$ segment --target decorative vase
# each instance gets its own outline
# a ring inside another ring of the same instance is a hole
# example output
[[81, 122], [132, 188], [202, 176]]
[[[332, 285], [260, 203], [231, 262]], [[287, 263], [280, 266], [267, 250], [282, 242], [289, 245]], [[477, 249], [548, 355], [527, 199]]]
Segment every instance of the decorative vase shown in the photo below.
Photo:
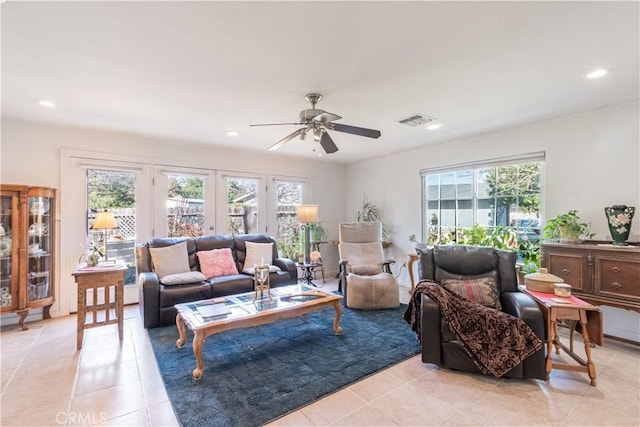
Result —
[[86, 262], [89, 267], [97, 266], [99, 262], [100, 256], [96, 251], [92, 251], [87, 257], [87, 261]]
[[614, 206], [604, 208], [605, 214], [607, 218], [609, 229], [611, 233], [613, 241], [613, 245], [622, 246], [628, 245], [627, 241], [631, 227], [631, 222], [635, 212], [635, 207], [629, 207], [625, 205], [612, 205]]

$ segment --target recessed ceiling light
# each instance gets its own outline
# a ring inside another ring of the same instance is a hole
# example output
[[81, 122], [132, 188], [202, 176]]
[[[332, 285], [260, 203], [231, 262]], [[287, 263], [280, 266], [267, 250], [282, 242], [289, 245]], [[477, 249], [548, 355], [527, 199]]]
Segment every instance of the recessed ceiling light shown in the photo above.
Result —
[[227, 132], [226, 130], [226, 135], [229, 136], [236, 137], [234, 136], [239, 136], [239, 132], [232, 130], [228, 130]]
[[595, 79], [603, 77], [607, 75], [611, 70], [607, 68], [600, 68], [592, 71], [586, 75], [587, 80], [588, 79]]
[[56, 106], [53, 102], [45, 100], [41, 100], [37, 102], [39, 105], [44, 107], [53, 108]]
[[429, 130], [434, 130], [440, 128], [442, 125], [438, 123], [435, 123], [425, 127]]

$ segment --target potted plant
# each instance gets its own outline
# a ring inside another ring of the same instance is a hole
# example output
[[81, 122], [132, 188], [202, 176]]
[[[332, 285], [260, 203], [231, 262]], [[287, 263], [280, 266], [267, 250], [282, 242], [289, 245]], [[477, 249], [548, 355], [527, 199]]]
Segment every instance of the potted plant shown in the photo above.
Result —
[[516, 269], [518, 276], [518, 284], [524, 284], [524, 276], [528, 274], [538, 272], [541, 261], [541, 249], [539, 243], [525, 238], [519, 242], [518, 252], [522, 258], [522, 263], [516, 264]]
[[420, 242], [418, 242], [415, 234], [411, 234], [409, 237], [409, 241], [415, 244], [415, 248], [418, 249], [423, 250], [427, 248], [427, 244]]
[[590, 224], [582, 222], [575, 209], [568, 212], [557, 216], [548, 221], [543, 230], [543, 238], [548, 239], [557, 240], [562, 243], [573, 243], [580, 242], [581, 236], [590, 239], [596, 234], [590, 232]]
[[382, 213], [379, 207], [375, 204], [369, 201], [368, 197], [365, 192], [361, 207], [356, 214], [356, 221], [378, 221], [382, 223], [382, 238], [386, 241], [389, 233], [388, 229], [382, 220]]
[[325, 230], [319, 222], [315, 223], [313, 223], [309, 224], [310, 230], [310, 238], [311, 242], [321, 242], [325, 241], [326, 237], [326, 232]]

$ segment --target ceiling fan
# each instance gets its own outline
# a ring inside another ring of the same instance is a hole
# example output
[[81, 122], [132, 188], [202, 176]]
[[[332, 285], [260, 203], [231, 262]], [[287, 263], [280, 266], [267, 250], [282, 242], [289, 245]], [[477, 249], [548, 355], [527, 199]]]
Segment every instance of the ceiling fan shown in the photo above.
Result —
[[316, 93], [309, 93], [304, 97], [311, 105], [311, 109], [302, 110], [299, 114], [299, 122], [289, 123], [255, 124], [249, 126], [297, 125], [303, 126], [269, 147], [269, 151], [276, 150], [286, 143], [298, 136], [303, 141], [308, 133], [311, 133], [316, 141], [318, 141], [326, 153], [329, 154], [339, 151], [337, 147], [327, 132], [329, 130], [333, 130], [371, 138], [377, 138], [381, 136], [381, 131], [336, 123], [334, 121], [341, 119], [341, 116], [319, 109], [315, 108], [316, 104], [323, 96]]

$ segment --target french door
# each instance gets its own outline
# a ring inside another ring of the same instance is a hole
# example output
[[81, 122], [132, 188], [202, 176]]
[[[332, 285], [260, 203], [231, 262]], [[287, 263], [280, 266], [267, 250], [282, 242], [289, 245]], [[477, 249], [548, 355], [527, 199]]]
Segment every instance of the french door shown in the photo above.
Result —
[[[145, 218], [151, 218], [150, 177], [149, 166], [145, 164], [74, 157], [70, 157], [69, 192], [72, 196], [69, 201], [69, 227], [66, 228], [68, 237], [66, 244], [69, 257], [64, 266], [68, 271], [72, 271], [76, 263], [83, 261], [89, 247], [96, 247], [105, 256], [125, 263], [128, 269], [125, 279], [124, 304], [137, 303], [135, 247], [136, 242], [151, 237], [151, 223]], [[105, 211], [111, 213], [116, 221], [118, 227], [108, 230], [94, 230], [92, 226], [97, 214]], [[77, 297], [74, 291], [68, 294], [70, 312], [77, 312]]]

